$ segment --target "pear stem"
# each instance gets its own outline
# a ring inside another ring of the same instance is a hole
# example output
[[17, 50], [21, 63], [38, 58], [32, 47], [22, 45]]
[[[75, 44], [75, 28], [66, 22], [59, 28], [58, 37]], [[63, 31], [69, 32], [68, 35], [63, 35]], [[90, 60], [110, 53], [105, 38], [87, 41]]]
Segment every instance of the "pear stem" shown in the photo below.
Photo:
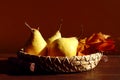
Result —
[[62, 24], [59, 24], [59, 29], [58, 29], [60, 32]]
[[60, 19], [60, 21], [58, 25], [59, 29], [60, 32], [62, 24], [63, 23], [63, 19]]
[[25, 24], [31, 31], [32, 29], [30, 26], [26, 21]]
[[81, 33], [78, 38], [79, 40], [83, 34], [84, 30], [83, 32], [83, 25], [81, 24], [80, 28], [81, 26]]

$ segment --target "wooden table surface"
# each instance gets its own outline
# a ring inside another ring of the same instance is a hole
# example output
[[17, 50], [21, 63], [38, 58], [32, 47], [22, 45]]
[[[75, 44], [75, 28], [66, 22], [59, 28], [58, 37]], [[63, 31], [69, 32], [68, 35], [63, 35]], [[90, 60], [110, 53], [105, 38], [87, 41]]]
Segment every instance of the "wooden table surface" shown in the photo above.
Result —
[[[109, 61], [105, 62], [101, 60], [97, 66], [92, 70], [85, 72], [73, 73], [63, 74], [65, 73], [61, 74], [22, 74], [22, 73], [18, 75], [17, 72], [21, 71], [19, 70], [14, 66], [16, 65], [12, 65], [12, 66], [9, 64], [7, 63], [9, 62], [8, 59], [10, 57], [16, 57], [15, 54], [11, 54], [7, 53], [3, 54], [1, 52], [0, 59], [0, 80], [26, 80], [30, 79], [31, 80], [87, 80], [85, 79], [90, 80], [120, 80], [120, 55], [106, 55], [108, 56], [108, 60]], [[16, 72], [13, 74], [11, 73]]]

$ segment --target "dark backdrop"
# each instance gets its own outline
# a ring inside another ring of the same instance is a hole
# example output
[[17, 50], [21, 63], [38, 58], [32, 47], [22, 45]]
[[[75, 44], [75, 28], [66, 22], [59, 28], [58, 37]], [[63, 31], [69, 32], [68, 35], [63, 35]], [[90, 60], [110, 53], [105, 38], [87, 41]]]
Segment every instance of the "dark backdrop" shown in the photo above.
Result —
[[73, 36], [77, 36], [81, 35], [81, 23], [83, 26], [83, 31], [82, 35], [84, 36], [88, 36], [95, 32], [102, 32], [106, 34], [108, 34], [115, 38], [119, 39], [120, 33], [119, 35], [120, 19], [120, 1], [118, 0], [37, 0], [39, 1], [33, 0], [6, 0], [1, 0], [0, 3], [0, 52], [15, 52], [19, 50], [24, 44], [27, 39], [28, 39], [30, 32], [26, 27], [24, 24], [25, 21], [30, 25], [35, 28], [39, 26], [40, 27], [40, 31], [45, 39], [46, 39], [56, 32], [58, 30], [58, 26], [57, 25], [62, 17], [63, 21], [63, 24], [61, 30], [62, 36], [66, 37]]

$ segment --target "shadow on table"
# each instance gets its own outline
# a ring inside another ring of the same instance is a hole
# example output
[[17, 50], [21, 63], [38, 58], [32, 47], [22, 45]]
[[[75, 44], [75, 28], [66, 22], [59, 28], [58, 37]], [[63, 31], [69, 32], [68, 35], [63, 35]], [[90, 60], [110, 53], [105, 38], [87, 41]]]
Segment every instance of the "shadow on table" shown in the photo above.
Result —
[[[38, 75], [51, 75], [64, 74], [73, 74], [71, 73], [62, 73], [48, 72], [42, 72], [41, 70], [36, 72], [32, 72], [30, 69], [30, 65], [32, 64], [29, 63], [14, 57], [11, 57], [6, 60], [0, 60], [0, 74], [14, 75], [16, 76], [23, 75], [33, 75], [31, 76]], [[81, 73], [79, 72], [74, 72], [77, 73]]]
[[0, 74], [14, 75], [17, 75], [15, 76], [20, 75], [49, 75], [47, 74], [52, 75], [59, 74], [57, 73], [53, 73], [49, 72], [51, 73], [45, 72], [40, 72], [38, 73], [30, 71], [30, 64], [26, 62], [24, 62], [16, 58], [11, 57], [11, 58], [6, 59], [8, 60], [0, 60]]

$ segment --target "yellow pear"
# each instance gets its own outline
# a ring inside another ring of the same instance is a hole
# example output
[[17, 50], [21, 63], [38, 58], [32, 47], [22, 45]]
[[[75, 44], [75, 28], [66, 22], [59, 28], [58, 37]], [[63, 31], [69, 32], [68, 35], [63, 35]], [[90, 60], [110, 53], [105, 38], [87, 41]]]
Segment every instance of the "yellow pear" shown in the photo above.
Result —
[[57, 39], [50, 44], [48, 51], [48, 55], [51, 56], [65, 56], [69, 57], [76, 56], [78, 44], [78, 39], [75, 37], [69, 37], [67, 38], [61, 38]]
[[61, 34], [59, 30], [58, 30], [52, 37], [48, 38], [47, 44], [49, 44], [53, 42], [55, 40], [61, 38]]
[[62, 23], [60, 23], [64, 20], [61, 19], [59, 24], [58, 25], [59, 29], [58, 30], [52, 37], [48, 38], [47, 43], [48, 45], [52, 43], [53, 41], [62, 37], [61, 34], [60, 30], [62, 25]]
[[31, 30], [31, 34], [24, 48], [24, 51], [29, 54], [32, 55], [44, 55], [44, 52], [47, 44], [43, 37], [42, 36], [39, 30], [39, 29], [32, 28], [26, 23], [25, 23], [27, 27]]
[[[56, 40], [57, 39], [61, 38], [62, 37], [60, 31], [61, 26], [60, 24], [59, 29], [52, 37], [48, 38], [47, 43], [47, 51], [50, 51], [49, 50], [50, 44]], [[48, 55], [48, 52], [47, 53], [46, 55]]]

